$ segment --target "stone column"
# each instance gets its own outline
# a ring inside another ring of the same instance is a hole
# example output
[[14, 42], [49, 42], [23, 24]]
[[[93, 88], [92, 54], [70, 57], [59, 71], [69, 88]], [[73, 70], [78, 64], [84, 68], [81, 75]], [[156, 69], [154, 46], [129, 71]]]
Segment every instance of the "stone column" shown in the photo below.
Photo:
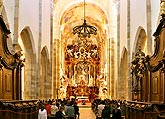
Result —
[[127, 3], [127, 41], [128, 55], [128, 100], [131, 100], [132, 98], [132, 92], [131, 94], [132, 88], [132, 84], [131, 86], [132, 82], [131, 77], [131, 73], [130, 69], [131, 65], [130, 60], [131, 62], [131, 53], [130, 48], [131, 50], [130, 41], [131, 43], [130, 38], [130, 0], [128, 0]]
[[18, 35], [19, 37], [18, 33], [18, 29], [19, 23], [18, 25], [19, 21], [19, 0], [15, 0], [15, 5], [14, 18], [14, 37], [13, 41], [14, 47], [17, 43], [18, 45]]
[[152, 30], [151, 17], [151, 0], [146, 0], [146, 7], [147, 21], [147, 54], [150, 55], [152, 54]]

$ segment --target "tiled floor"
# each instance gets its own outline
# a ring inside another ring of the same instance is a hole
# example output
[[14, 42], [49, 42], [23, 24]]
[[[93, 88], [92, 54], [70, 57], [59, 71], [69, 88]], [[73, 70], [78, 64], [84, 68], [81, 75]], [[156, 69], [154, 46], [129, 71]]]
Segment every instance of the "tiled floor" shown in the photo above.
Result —
[[82, 107], [84, 108], [79, 108], [80, 112], [80, 119], [96, 119], [96, 117], [94, 113], [93, 112], [89, 106], [88, 108]]

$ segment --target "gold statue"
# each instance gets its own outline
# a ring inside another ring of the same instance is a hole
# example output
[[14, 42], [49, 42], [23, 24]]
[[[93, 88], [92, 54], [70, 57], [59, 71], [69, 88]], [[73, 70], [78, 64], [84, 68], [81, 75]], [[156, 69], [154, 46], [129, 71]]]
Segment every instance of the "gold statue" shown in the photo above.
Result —
[[165, 15], [165, 0], [161, 0], [160, 8], [161, 14], [161, 15]]
[[3, 4], [3, 0], [0, 0], [0, 14], [2, 14]]

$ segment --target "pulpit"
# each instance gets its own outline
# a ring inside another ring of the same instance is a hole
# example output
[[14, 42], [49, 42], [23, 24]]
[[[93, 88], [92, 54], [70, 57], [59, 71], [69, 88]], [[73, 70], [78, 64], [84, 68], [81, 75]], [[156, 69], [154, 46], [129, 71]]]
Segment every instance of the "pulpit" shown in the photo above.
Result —
[[127, 102], [127, 113], [126, 117], [129, 119], [153, 119], [164, 118], [165, 106], [165, 11], [165, 1], [163, 0], [161, 2], [162, 18], [154, 34], [155, 40], [155, 48], [154, 52], [152, 56], [145, 56], [145, 54], [141, 51], [140, 50], [136, 53], [135, 58], [136, 59], [132, 61], [132, 77], [133, 81], [132, 85], [133, 89], [133, 93], [132, 97], [134, 101], [135, 99], [136, 101]]

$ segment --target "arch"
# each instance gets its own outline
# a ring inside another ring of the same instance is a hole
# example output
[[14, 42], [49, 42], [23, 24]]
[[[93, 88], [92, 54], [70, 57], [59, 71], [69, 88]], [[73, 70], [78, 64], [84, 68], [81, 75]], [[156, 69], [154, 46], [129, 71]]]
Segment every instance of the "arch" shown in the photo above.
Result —
[[[26, 45], [25, 47], [29, 48], [28, 47], [32, 50], [30, 51], [35, 54], [36, 53], [35, 48], [35, 47], [34, 43], [35, 45], [34, 40], [30, 27], [28, 26], [27, 26], [23, 28], [20, 33], [21, 38], [25, 36], [28, 37], [26, 38], [30, 40], [25, 40], [25, 37], [23, 41], [22, 40], [23, 44], [27, 44]], [[27, 45], [28, 45], [28, 46], [27, 47]]]
[[145, 31], [143, 27], [141, 26], [139, 26], [137, 32], [136, 33], [135, 40], [133, 48], [133, 52], [137, 52], [140, 46], [141, 48], [141, 49], [144, 53], [146, 49], [146, 42], [147, 44], [146, 40], [147, 42], [147, 36]]
[[[71, 40], [75, 40], [77, 39], [77, 35], [75, 35], [71, 32], [73, 28], [74, 27], [83, 23], [84, 14], [83, 9], [84, 6], [83, 2], [79, 2], [74, 4], [73, 3], [69, 6], [67, 8], [62, 14], [59, 23], [61, 25], [61, 29], [58, 29], [61, 31], [62, 35], [62, 36], [66, 36], [64, 37], [60, 37], [65, 40], [62, 41], [66, 41], [66, 43], [69, 38], [73, 39]], [[98, 32], [100, 32], [93, 36], [91, 36], [91, 38], [95, 38], [100, 39], [100, 38], [104, 39], [104, 36], [105, 38], [107, 34], [105, 34], [105, 27], [102, 25], [107, 25], [108, 23], [108, 18], [106, 14], [100, 7], [93, 3], [89, 2], [87, 2], [86, 5], [86, 11], [91, 11], [89, 12], [85, 12], [85, 18], [87, 22], [87, 24], [89, 24], [96, 27]], [[93, 14], [96, 13], [98, 14]]]
[[49, 74], [50, 70], [49, 66], [50, 67], [49, 57], [48, 48], [45, 46], [44, 46], [41, 51], [41, 62], [40, 66], [41, 64], [40, 77], [41, 77], [39, 81], [39, 89], [40, 87], [39, 91], [40, 89], [39, 94], [39, 98], [42, 99], [49, 99], [51, 96], [51, 82]]
[[[65, 9], [65, 10], [61, 15], [60, 22], [61, 26], [63, 22], [62, 20], [64, 20], [65, 15], [69, 14], [70, 15], [74, 9], [80, 9], [78, 8], [82, 9], [81, 11], [83, 11], [83, 10], [84, 5], [83, 7], [84, 3], [82, 2], [78, 3], [76, 3], [69, 6], [67, 7], [69, 8]], [[90, 8], [92, 11], [92, 9], [96, 11], [102, 15], [100, 16], [103, 16], [105, 20], [105, 24], [109, 23], [108, 22], [107, 16], [105, 12], [106, 11], [102, 11], [104, 10], [102, 9], [97, 5], [93, 3], [86, 3], [86, 9]], [[84, 14], [83, 12], [82, 12], [82, 19]], [[88, 14], [87, 9], [85, 13], [87, 14], [87, 12]], [[74, 16], [76, 16], [75, 14]], [[95, 16], [94, 14], [93, 16]], [[80, 20], [79, 18], [78, 20]]]
[[24, 95], [23, 93], [24, 97], [22, 98], [27, 99], [32, 99], [36, 98], [37, 93], [36, 88], [38, 87], [35, 87], [37, 82], [36, 81], [36, 74], [35, 76], [36, 68], [36, 57], [34, 43], [33, 36], [29, 27], [28, 26], [24, 28], [20, 33], [19, 41], [17, 42], [21, 42], [19, 44], [25, 56], [26, 61], [25, 59], [24, 74], [24, 87], [27, 87], [23, 89], [24, 91]]
[[41, 51], [41, 55], [45, 57], [47, 59], [49, 59], [49, 54], [47, 46], [44, 46]]
[[[63, 9], [60, 15], [60, 19], [59, 17], [60, 21], [59, 19], [61, 25], [61, 21], [66, 11], [69, 11], [69, 9], [73, 9], [74, 7], [78, 7], [75, 5], [80, 5], [81, 7], [81, 3], [83, 7], [84, 3], [82, 3], [85, 1], [81, 0], [79, 2], [75, 1], [74, 2], [70, 2], [65, 8], [66, 9]], [[91, 2], [87, 1], [89, 2], [85, 2], [86, 5], [94, 6], [96, 8], [94, 9], [99, 9], [102, 13], [103, 15], [104, 13], [105, 18], [108, 18], [107, 16], [108, 16], [106, 12], [104, 11], [106, 11], [102, 6], [101, 8], [100, 4], [95, 3]], [[108, 20], [106, 19], [106, 24]]]
[[128, 90], [128, 50], [124, 47], [122, 51], [122, 56], [121, 58], [119, 71], [120, 73], [118, 81], [118, 98], [121, 99], [125, 100], [128, 99], [128, 92], [127, 94]]

